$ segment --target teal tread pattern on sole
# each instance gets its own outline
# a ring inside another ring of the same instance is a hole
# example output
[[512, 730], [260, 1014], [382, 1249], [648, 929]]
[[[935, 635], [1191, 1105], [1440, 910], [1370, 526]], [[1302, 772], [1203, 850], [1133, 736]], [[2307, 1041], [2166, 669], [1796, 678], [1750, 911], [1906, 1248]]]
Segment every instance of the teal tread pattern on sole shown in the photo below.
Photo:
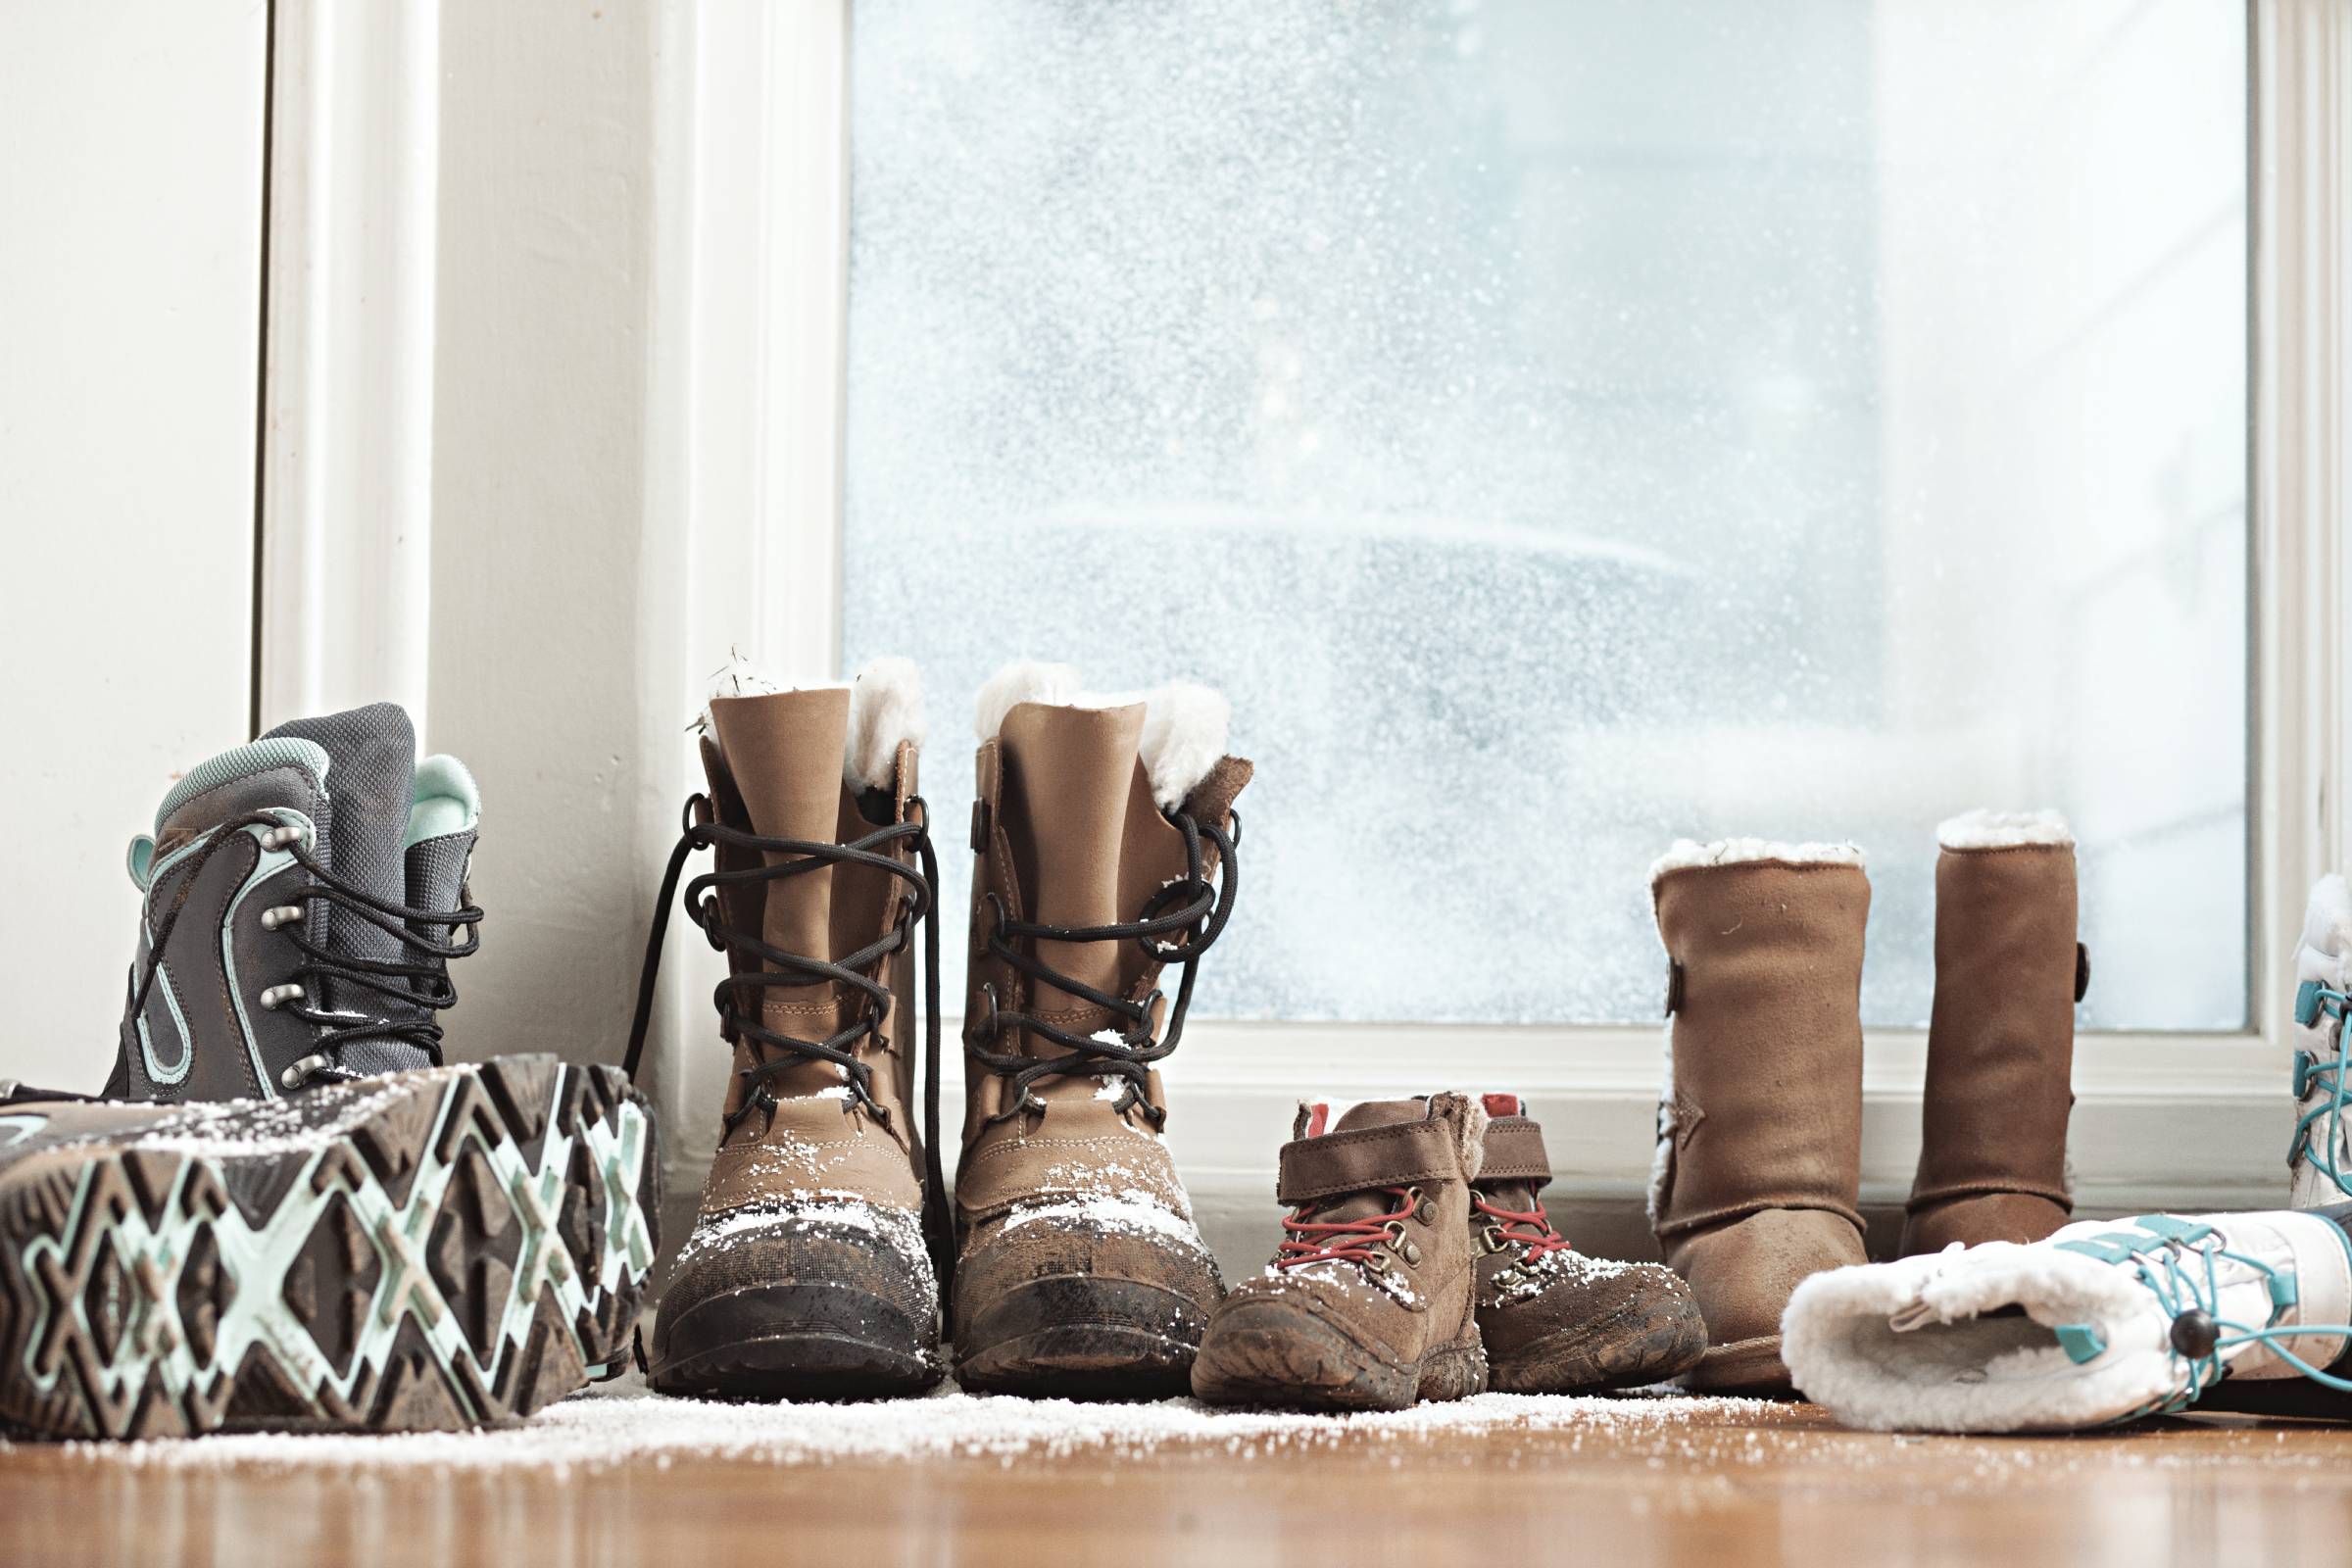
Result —
[[159, 1436], [219, 1430], [418, 1430], [466, 1427], [516, 1418], [580, 1386], [586, 1367], [622, 1353], [655, 1254], [656, 1162], [651, 1116], [616, 1072], [539, 1058], [368, 1079], [301, 1099], [355, 1113], [286, 1132], [280, 1103], [223, 1114], [200, 1137], [174, 1125], [45, 1151], [0, 1176], [0, 1418], [40, 1434], [73, 1437]]

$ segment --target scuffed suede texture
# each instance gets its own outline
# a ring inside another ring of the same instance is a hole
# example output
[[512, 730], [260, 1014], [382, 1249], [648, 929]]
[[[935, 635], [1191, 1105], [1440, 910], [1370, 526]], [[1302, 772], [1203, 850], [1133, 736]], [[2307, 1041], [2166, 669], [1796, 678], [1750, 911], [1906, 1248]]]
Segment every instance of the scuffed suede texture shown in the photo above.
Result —
[[[1399, 1408], [1421, 1397], [1458, 1397], [1484, 1387], [1484, 1362], [1476, 1320], [1477, 1276], [1471, 1248], [1468, 1154], [1483, 1139], [1487, 1113], [1471, 1097], [1451, 1092], [1420, 1100], [1366, 1102], [1351, 1107], [1323, 1133], [1295, 1139], [1282, 1152], [1285, 1171], [1347, 1172], [1362, 1186], [1316, 1200], [1298, 1211], [1317, 1225], [1366, 1221], [1412, 1206], [1412, 1217], [1394, 1220], [1387, 1235], [1362, 1238], [1376, 1264], [1346, 1256], [1292, 1265], [1279, 1254], [1273, 1267], [1237, 1285], [1213, 1316], [1192, 1372], [1195, 1396], [1216, 1403], [1272, 1403], [1308, 1408]], [[1315, 1145], [1353, 1138], [1344, 1161], [1317, 1162]], [[1381, 1137], [1390, 1129], [1435, 1130], [1439, 1136]], [[1431, 1153], [1443, 1155], [1453, 1168], [1432, 1174]], [[1357, 1156], [1393, 1153], [1392, 1165]], [[1302, 1106], [1300, 1126], [1315, 1120]]]
[[1538, 1250], [1525, 1240], [1537, 1229], [1528, 1223], [1504, 1221], [1477, 1206], [1522, 1215], [1541, 1212], [1540, 1192], [1550, 1181], [1550, 1166], [1537, 1122], [1522, 1113], [1517, 1097], [1490, 1094], [1481, 1169], [1473, 1183], [1472, 1239], [1478, 1278], [1477, 1319], [1488, 1359], [1490, 1386], [1501, 1392], [1570, 1394], [1655, 1384], [1687, 1371], [1706, 1350], [1706, 1325], [1690, 1288], [1667, 1266], [1591, 1258], [1571, 1249]]
[[[1655, 1228], [1670, 1264], [1691, 1284], [1717, 1348], [1772, 1338], [1794, 1283], [1816, 1270], [1864, 1261], [1858, 1201], [1862, 1051], [1859, 989], [1870, 889], [1859, 863], [1844, 859], [1747, 858], [1675, 866], [1658, 874], [1652, 890], [1661, 938], [1680, 974], [1671, 1025], [1671, 1081]], [[1750, 1355], [1723, 1359], [1743, 1386], [1776, 1387], [1786, 1382], [1766, 1344]], [[1686, 1381], [1694, 1386], [1722, 1386], [1704, 1361]]]
[[2033, 840], [1942, 851], [1936, 872], [1936, 983], [1922, 1116], [1922, 1149], [1902, 1244], [1904, 1253], [1937, 1250], [1952, 1242], [2036, 1241], [2062, 1225], [2072, 1205], [2065, 1174], [2078, 965], [2076, 863], [2071, 840]]

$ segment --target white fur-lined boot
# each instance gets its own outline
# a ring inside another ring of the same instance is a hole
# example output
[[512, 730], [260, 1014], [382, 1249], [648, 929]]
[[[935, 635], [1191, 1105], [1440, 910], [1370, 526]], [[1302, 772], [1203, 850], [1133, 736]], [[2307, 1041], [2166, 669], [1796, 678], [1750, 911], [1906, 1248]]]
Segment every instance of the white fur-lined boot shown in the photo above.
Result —
[[1796, 1289], [1783, 1322], [1782, 1350], [1798, 1389], [1848, 1425], [1883, 1430], [1964, 1432], [2073, 1431], [2196, 1407], [2352, 1416], [2352, 1243], [2342, 1227], [2352, 1204], [2329, 1211], [2268, 1211], [2076, 1222], [2030, 1246], [1999, 1242], [1815, 1275]]
[[1235, 799], [1252, 775], [1250, 761], [1226, 755], [1229, 705], [1205, 687], [1176, 683], [1131, 698], [1088, 695], [1067, 667], [1020, 662], [997, 672], [979, 693], [973, 843], [976, 853], [965, 1028], [966, 1107], [955, 1191], [957, 1253], [951, 1298], [956, 1377], [968, 1391], [1088, 1397], [1153, 1396], [1185, 1393], [1196, 1348], [1223, 1287], [1161, 1132], [1170, 1107], [1159, 1065], [1179, 1047], [1199, 961], [1223, 932], [1237, 882]]
[[2297, 1209], [2338, 1203], [2352, 1198], [2352, 1124], [2347, 1124], [2344, 1021], [2352, 986], [2352, 895], [2343, 876], [2330, 874], [2314, 885], [2297, 953], [2292, 1043], [2294, 1047], [2293, 1090], [2299, 1114], [2288, 1156], [2291, 1201]]

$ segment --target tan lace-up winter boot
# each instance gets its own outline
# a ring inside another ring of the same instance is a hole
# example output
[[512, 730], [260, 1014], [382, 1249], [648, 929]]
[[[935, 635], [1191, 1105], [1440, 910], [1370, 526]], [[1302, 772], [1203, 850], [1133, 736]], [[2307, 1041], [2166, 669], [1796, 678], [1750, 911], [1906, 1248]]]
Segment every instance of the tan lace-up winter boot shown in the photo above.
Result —
[[1652, 868], [1652, 890], [1658, 928], [1670, 957], [1668, 1067], [1650, 1199], [1650, 1220], [1671, 1266], [1690, 1283], [1709, 1325], [1707, 1354], [1680, 1381], [1693, 1390], [1786, 1391], [1789, 1380], [1779, 1354], [1780, 1316], [1796, 1284], [1818, 1270], [1866, 1261], [1858, 1203], [1862, 1057], [1858, 998], [1870, 890], [1858, 852], [1849, 846], [1785, 845], [1735, 839], [1704, 845], [1681, 842]]
[[[1156, 1065], [1177, 1047], [1199, 958], [1223, 929], [1235, 882], [1233, 800], [1251, 775], [1250, 762], [1225, 756], [1226, 703], [1201, 687], [1167, 687], [1137, 701], [1084, 698], [1063, 666], [1017, 664], [1000, 672], [981, 692], [973, 840], [976, 853], [966, 1030], [967, 1108], [956, 1192], [959, 1250], [951, 1312], [958, 1380], [971, 1389], [1037, 1396], [1140, 1396], [1182, 1393], [1201, 1331], [1222, 1288], [1160, 1133], [1167, 1103]], [[1167, 963], [1183, 971], [1172, 1003], [1156, 987]]]
[[862, 1396], [921, 1389], [940, 1377], [939, 1292], [931, 1250], [946, 1228], [935, 1159], [915, 1127], [917, 1053], [927, 1050], [936, 1118], [936, 1005], [925, 1041], [912, 1004], [913, 931], [931, 909], [931, 858], [915, 774], [922, 724], [918, 676], [906, 660], [869, 664], [853, 686], [784, 691], [739, 666], [721, 674], [702, 746], [711, 795], [695, 803], [669, 879], [692, 848], [714, 847], [717, 868], [686, 885], [684, 905], [731, 964], [715, 1000], [735, 1063], [699, 1216], [661, 1303], [649, 1377], [660, 1392], [742, 1398]]
[[1707, 1348], [1706, 1325], [1690, 1290], [1672, 1270], [1660, 1265], [1594, 1258], [1579, 1253], [1550, 1224], [1538, 1195], [1552, 1176], [1541, 1130], [1515, 1095], [1488, 1094], [1482, 1100], [1489, 1116], [1480, 1172], [1472, 1187], [1469, 1217], [1478, 1277], [1477, 1320], [1487, 1354], [1490, 1386], [1501, 1392], [1570, 1394], [1638, 1387], [1666, 1380], [1695, 1365]]
[[1293, 1209], [1274, 1262], [1262, 1275], [1240, 1282], [1217, 1310], [1193, 1368], [1192, 1390], [1203, 1401], [1324, 1410], [1391, 1410], [1477, 1394], [1487, 1385], [1477, 1315], [1479, 1278], [1471, 1250], [1471, 1182], [1479, 1175], [1487, 1114], [1477, 1102], [1457, 1093], [1419, 1099], [1361, 1102], [1333, 1119], [1326, 1103], [1302, 1103], [1280, 1164], [1278, 1199]]
[[1930, 1032], [1920, 1159], [1900, 1246], [1904, 1254], [1941, 1250], [1949, 1243], [2036, 1242], [2065, 1224], [2072, 1208], [2066, 1167], [2075, 1005], [2088, 984], [2087, 955], [2077, 940], [2077, 872], [2072, 834], [2057, 813], [2004, 814], [1978, 811], [1941, 823], [1936, 883], [1935, 1001]]

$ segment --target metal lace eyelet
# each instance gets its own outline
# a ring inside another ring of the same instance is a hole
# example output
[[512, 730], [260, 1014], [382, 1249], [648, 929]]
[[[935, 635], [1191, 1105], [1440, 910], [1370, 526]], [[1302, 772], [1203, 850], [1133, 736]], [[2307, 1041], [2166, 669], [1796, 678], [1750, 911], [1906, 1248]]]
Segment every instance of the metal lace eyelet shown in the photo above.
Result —
[[1506, 1250], [1507, 1243], [1503, 1238], [1500, 1225], [1491, 1222], [1481, 1230], [1481, 1244], [1483, 1251], [1490, 1254], [1501, 1252]]
[[1405, 1229], [1401, 1220], [1392, 1219], [1384, 1224], [1383, 1228], [1388, 1244], [1392, 1250], [1400, 1250], [1408, 1244], [1405, 1239]]
[[1428, 1200], [1422, 1189], [1416, 1185], [1407, 1189], [1407, 1198], [1412, 1206], [1413, 1217], [1423, 1224], [1433, 1225], [1437, 1223], [1436, 1206]]
[[312, 1074], [332, 1065], [328, 1056], [317, 1054], [300, 1058], [286, 1067], [279, 1076], [280, 1087], [288, 1091], [301, 1089]]
[[274, 1010], [284, 1003], [305, 998], [306, 992], [300, 984], [284, 984], [265, 988], [257, 999], [259, 1006], [267, 1010]]
[[264, 930], [274, 931], [284, 925], [300, 921], [305, 914], [302, 906], [289, 905], [270, 907], [263, 911], [260, 922]]
[[1408, 1265], [1417, 1265], [1422, 1259], [1422, 1253], [1416, 1243], [1406, 1240], [1401, 1243], [1401, 1254]]

